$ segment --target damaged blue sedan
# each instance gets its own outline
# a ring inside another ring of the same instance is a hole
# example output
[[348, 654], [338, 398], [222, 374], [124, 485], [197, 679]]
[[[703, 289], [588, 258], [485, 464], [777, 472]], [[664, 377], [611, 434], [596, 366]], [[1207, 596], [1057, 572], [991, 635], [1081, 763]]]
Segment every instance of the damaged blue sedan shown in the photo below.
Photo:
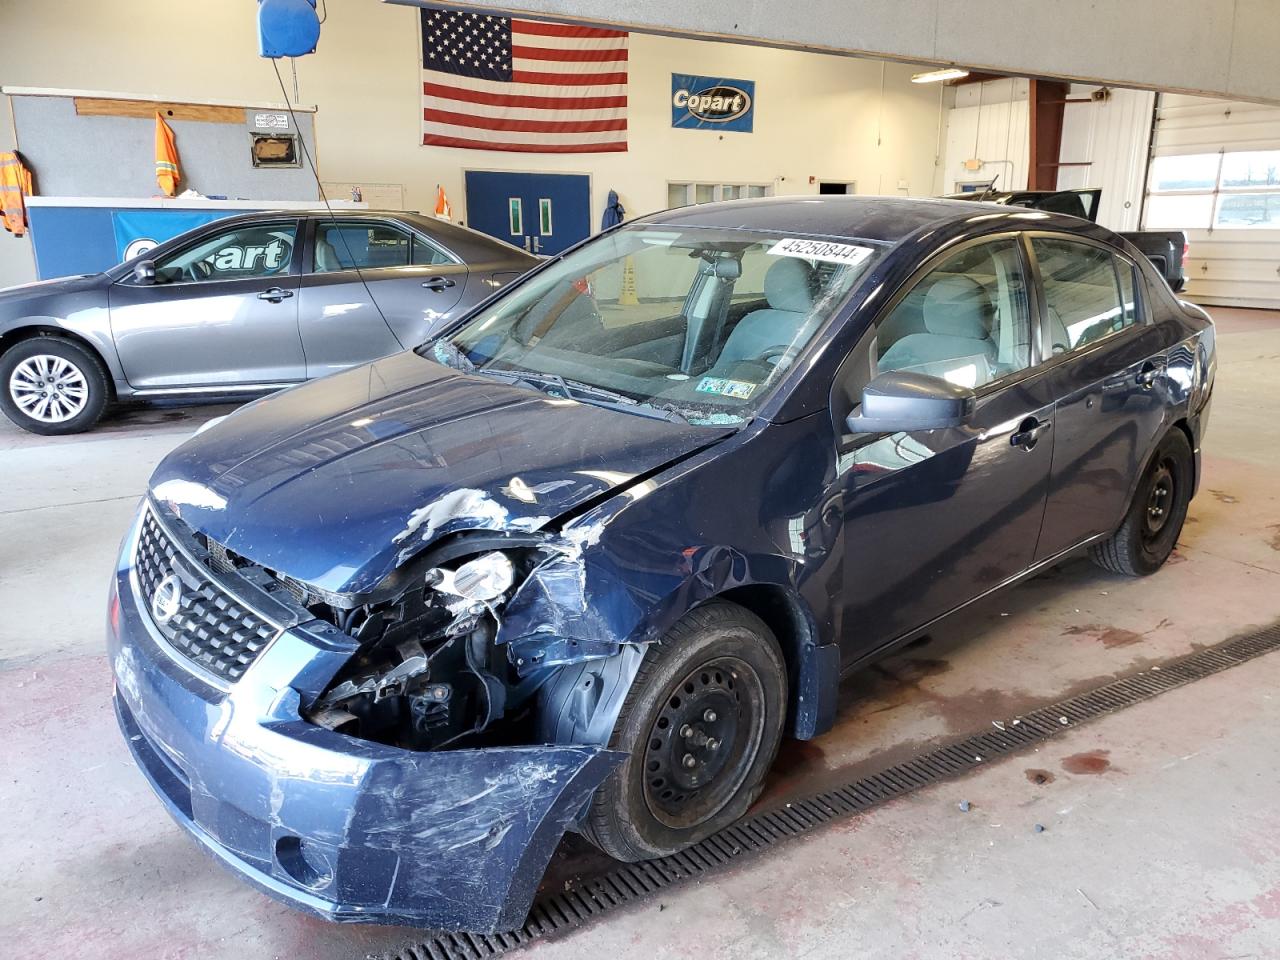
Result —
[[162, 461], [122, 549], [110, 596], [108, 636], [118, 718], [135, 759], [174, 818], [219, 860], [267, 893], [326, 918], [490, 931], [520, 926], [557, 842], [574, 830], [622, 861], [664, 856], [738, 819], [757, 798], [782, 736], [811, 739], [833, 724], [840, 678], [925, 632], [942, 617], [1080, 550], [1116, 574], [1150, 575], [1170, 556], [1197, 484], [1215, 368], [1214, 327], [1202, 310], [1180, 302], [1136, 248], [1096, 224], [1048, 213], [962, 202], [832, 197], [739, 201], [666, 212], [618, 227], [537, 268], [421, 347], [288, 390], [212, 423]]

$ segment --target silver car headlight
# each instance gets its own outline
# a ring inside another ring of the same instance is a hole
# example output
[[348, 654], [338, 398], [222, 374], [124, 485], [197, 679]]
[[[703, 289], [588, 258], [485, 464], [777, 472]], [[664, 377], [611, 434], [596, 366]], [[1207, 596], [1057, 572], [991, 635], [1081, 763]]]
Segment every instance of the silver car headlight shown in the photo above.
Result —
[[482, 555], [463, 564], [453, 571], [436, 568], [427, 573], [427, 583], [437, 590], [475, 602], [491, 602], [503, 596], [514, 583], [515, 571], [510, 559], [503, 553], [495, 551]]

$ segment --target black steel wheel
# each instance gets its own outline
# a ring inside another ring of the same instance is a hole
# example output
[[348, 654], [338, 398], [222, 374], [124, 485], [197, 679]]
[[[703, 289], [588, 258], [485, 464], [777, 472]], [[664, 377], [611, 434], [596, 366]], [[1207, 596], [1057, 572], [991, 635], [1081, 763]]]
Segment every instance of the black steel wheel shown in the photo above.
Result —
[[673, 829], [686, 829], [708, 819], [728, 804], [752, 768], [764, 729], [765, 694], [763, 683], [751, 664], [734, 657], [722, 657], [694, 668], [675, 688], [661, 708], [650, 732], [644, 758], [644, 798], [653, 817]]
[[760, 792], [779, 745], [786, 708], [786, 668], [776, 640], [763, 621], [736, 605], [718, 602], [693, 610], [647, 652], [622, 708], [609, 746], [629, 753], [628, 759], [595, 793], [584, 829], [586, 836], [607, 853], [620, 860], [632, 861], [667, 855], [700, 840], [742, 816]]
[[1181, 430], [1174, 428], [1162, 439], [1143, 474], [1122, 525], [1110, 539], [1090, 549], [1093, 562], [1112, 572], [1129, 576], [1146, 576], [1158, 570], [1173, 552], [1184, 523], [1194, 483], [1194, 459], [1190, 444]]

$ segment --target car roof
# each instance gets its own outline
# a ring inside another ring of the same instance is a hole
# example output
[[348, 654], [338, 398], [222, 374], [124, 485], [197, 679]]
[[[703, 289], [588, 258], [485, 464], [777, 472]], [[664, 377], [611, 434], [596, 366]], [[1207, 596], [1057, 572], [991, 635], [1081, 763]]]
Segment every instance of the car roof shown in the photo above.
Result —
[[967, 232], [966, 224], [971, 226], [973, 235], [998, 229], [1024, 228], [1047, 229], [1097, 236], [1097, 229], [1077, 218], [994, 203], [952, 199], [861, 196], [818, 196], [808, 195], [724, 201], [676, 208], [633, 221], [637, 223], [748, 229], [854, 239], [894, 244], [928, 228], [948, 226], [944, 233], [950, 236]]
[[469, 227], [425, 215], [417, 211], [339, 207], [331, 209], [320, 206], [304, 209], [270, 209], [249, 211], [228, 216], [205, 226], [219, 225], [223, 227], [244, 223], [285, 218], [352, 219], [389, 218], [408, 223], [437, 240], [470, 265], [510, 260], [535, 263], [536, 258], [510, 243], [498, 239]]

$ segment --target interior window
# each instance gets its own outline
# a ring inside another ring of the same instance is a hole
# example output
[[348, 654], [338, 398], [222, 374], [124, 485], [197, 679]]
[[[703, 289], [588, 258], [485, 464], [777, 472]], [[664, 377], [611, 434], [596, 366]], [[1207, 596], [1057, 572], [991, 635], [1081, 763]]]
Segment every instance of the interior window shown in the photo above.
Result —
[[411, 235], [404, 230], [386, 223], [350, 222], [317, 222], [314, 255], [314, 272], [319, 273], [347, 270], [356, 267], [363, 269], [374, 269], [409, 265], [411, 256]]
[[296, 220], [277, 223], [245, 225], [213, 235], [178, 253], [158, 260], [156, 264], [156, 283], [181, 283], [263, 277], [285, 274], [289, 272], [297, 230]]
[[1076, 350], [1133, 324], [1136, 320], [1136, 308], [1133, 304], [1132, 270], [1128, 270], [1130, 289], [1126, 299], [1132, 304], [1126, 308], [1121, 298], [1115, 259], [1110, 252], [1102, 248], [1066, 240], [1038, 238], [1031, 241], [1040, 267], [1047, 309], [1046, 325], [1050, 350], [1055, 354]]
[[1011, 239], [976, 245], [951, 256], [923, 278], [881, 322], [877, 332], [878, 372], [910, 370], [941, 378], [966, 387], [976, 387], [1029, 366], [1031, 336], [1026, 284], [1016, 241]]

